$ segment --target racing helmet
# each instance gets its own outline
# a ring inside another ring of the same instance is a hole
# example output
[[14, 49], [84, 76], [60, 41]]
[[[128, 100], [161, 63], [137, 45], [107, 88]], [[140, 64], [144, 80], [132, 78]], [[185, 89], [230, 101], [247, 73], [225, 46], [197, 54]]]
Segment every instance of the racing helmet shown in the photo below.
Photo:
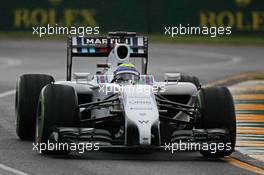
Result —
[[140, 74], [132, 63], [124, 63], [120, 65], [119, 65], [117, 69], [114, 72], [114, 77], [115, 81], [120, 82], [134, 82], [138, 80], [139, 80]]

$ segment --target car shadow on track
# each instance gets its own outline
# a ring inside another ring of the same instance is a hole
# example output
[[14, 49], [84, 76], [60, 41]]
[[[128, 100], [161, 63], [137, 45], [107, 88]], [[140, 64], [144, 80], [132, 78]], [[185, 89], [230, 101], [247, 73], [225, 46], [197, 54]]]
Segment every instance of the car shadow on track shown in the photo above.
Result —
[[47, 156], [51, 158], [59, 159], [63, 159], [84, 160], [111, 160], [115, 161], [118, 160], [139, 161], [211, 161], [222, 162], [222, 160], [216, 159], [208, 159], [203, 157], [198, 153], [200, 152], [177, 152], [172, 154], [168, 152], [138, 152], [107, 152], [103, 151], [105, 152], [91, 152], [79, 153], [75, 152], [68, 154], [70, 155], [62, 156], [48, 155], [44, 155], [42, 156]]

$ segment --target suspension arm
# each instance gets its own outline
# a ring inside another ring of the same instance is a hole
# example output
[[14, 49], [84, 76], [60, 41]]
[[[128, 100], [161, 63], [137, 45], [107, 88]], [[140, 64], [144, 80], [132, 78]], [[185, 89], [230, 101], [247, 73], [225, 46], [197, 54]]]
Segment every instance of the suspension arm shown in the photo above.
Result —
[[92, 105], [97, 105], [110, 102], [118, 101], [119, 99], [120, 98], [115, 98], [113, 99], [105, 100], [93, 102], [81, 104], [80, 103], [79, 108], [88, 107]]

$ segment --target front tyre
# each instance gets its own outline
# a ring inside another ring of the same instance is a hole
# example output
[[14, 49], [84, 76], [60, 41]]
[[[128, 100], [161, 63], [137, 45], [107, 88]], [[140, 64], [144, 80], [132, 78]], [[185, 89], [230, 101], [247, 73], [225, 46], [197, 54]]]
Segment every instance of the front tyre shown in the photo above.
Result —
[[[73, 87], [65, 85], [54, 84], [50, 84], [45, 87], [41, 92], [39, 100], [38, 115], [36, 125], [36, 143], [40, 144], [41, 143], [47, 143], [51, 134], [55, 127], [78, 127], [79, 121], [79, 112], [77, 96], [75, 91]], [[50, 154], [66, 154], [70, 152], [67, 150], [50, 150], [46, 149], [43, 153]]]
[[214, 153], [211, 152], [211, 150], [205, 151], [199, 151], [205, 157], [213, 158], [216, 157], [222, 157], [231, 155], [235, 148], [236, 138], [236, 119], [233, 100], [232, 96], [229, 90], [225, 87], [210, 87], [208, 88], [202, 88], [198, 95], [199, 105], [201, 109], [201, 119], [197, 128], [207, 129], [220, 128], [228, 130], [228, 138], [231, 149], [218, 150]]

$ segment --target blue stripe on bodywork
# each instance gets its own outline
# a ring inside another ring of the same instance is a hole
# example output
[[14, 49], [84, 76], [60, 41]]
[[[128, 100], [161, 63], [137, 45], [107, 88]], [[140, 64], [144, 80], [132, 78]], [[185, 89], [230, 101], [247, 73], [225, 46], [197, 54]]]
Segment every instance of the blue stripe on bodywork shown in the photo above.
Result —
[[95, 53], [95, 48], [89, 48], [89, 53]]
[[97, 83], [98, 84], [100, 84], [100, 80], [99, 75], [96, 75]]
[[146, 84], [146, 80], [144, 75], [143, 75], [139, 77], [141, 78], [140, 79], [142, 84]]
[[88, 53], [88, 49], [86, 48], [82, 48], [82, 53]]

